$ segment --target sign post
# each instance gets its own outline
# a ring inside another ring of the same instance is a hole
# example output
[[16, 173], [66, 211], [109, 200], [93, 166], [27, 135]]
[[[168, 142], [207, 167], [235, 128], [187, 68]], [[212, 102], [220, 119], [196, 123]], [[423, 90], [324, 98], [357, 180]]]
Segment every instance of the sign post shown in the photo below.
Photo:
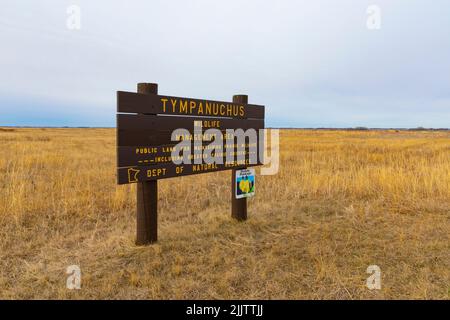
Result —
[[[234, 95], [232, 102], [217, 101], [204, 99], [158, 95], [158, 85], [154, 83], [138, 83], [137, 93], [117, 91], [117, 184], [137, 183], [137, 226], [136, 245], [152, 244], [158, 240], [157, 225], [158, 180], [163, 179], [232, 169], [231, 200], [233, 218], [242, 221], [247, 220], [247, 202], [245, 197], [238, 199], [235, 194], [236, 186], [236, 170], [263, 164], [259, 150], [263, 141], [259, 134], [259, 130], [264, 129], [264, 106], [260, 105], [248, 104], [248, 97], [244, 95]], [[240, 184], [242, 193], [252, 193], [246, 190], [254, 186], [254, 176], [251, 184], [247, 179]]]
[[[137, 182], [137, 215], [136, 219], [137, 223], [136, 245], [143, 245], [150, 244], [157, 241], [157, 205], [158, 195], [157, 180], [150, 180], [150, 181]], [[149, 94], [158, 94], [158, 85], [154, 83], [139, 83], [137, 87], [138, 93]]]
[[[232, 216], [235, 219], [239, 221], [243, 221], [247, 220], [247, 199], [245, 198], [238, 199], [235, 197], [236, 183], [236, 173], [237, 169], [233, 169], [232, 172], [231, 194]], [[248, 104], [248, 95], [233, 95], [233, 103], [237, 103]]]

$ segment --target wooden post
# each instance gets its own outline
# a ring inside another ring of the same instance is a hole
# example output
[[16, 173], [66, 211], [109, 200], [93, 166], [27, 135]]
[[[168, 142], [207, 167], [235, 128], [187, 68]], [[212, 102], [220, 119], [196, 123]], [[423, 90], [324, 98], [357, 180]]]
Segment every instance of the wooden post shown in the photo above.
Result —
[[[236, 169], [232, 169], [232, 176], [231, 191], [232, 213], [233, 218], [239, 221], [245, 221], [247, 218], [247, 198], [236, 199]], [[248, 104], [248, 95], [233, 95], [233, 103], [242, 104]]]
[[[137, 183], [137, 228], [136, 245], [144, 245], [153, 243], [157, 241], [157, 203], [158, 197], [157, 184], [157, 180], [150, 181], [146, 181]], [[151, 94], [158, 94], [158, 85], [154, 83], [138, 83], [137, 88], [138, 93]]]

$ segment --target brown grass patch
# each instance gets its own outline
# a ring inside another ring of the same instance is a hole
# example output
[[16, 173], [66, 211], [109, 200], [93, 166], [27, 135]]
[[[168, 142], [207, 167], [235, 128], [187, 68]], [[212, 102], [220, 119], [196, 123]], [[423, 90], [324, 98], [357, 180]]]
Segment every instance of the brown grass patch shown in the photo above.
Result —
[[[450, 132], [424, 132], [366, 131], [357, 132], [288, 130], [281, 133], [281, 162], [279, 175], [257, 177], [256, 196], [249, 201], [249, 220], [241, 224], [230, 219], [230, 171], [160, 181], [159, 203], [160, 243], [146, 247], [135, 247], [135, 186], [115, 186], [115, 135], [113, 129], [16, 129], [13, 136], [9, 131], [0, 130], [1, 155], [0, 160], [0, 298], [139, 298], [146, 299], [205, 298], [366, 299], [389, 298], [449, 299], [450, 293]], [[82, 271], [82, 289], [74, 292], [66, 289], [66, 266], [79, 263]], [[367, 266], [380, 265], [382, 273], [382, 291], [370, 291], [365, 286]]]

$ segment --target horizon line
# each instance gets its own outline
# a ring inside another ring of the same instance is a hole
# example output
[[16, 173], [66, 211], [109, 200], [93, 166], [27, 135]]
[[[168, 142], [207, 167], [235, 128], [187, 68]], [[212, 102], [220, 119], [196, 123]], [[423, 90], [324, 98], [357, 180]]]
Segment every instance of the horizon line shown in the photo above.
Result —
[[[354, 130], [358, 131], [373, 130], [406, 130], [429, 131], [450, 131], [450, 128], [440, 127], [424, 127], [420, 126], [416, 127], [368, 127], [364, 126], [346, 127], [297, 127], [288, 126], [284, 127], [267, 127], [263, 129], [278, 129], [301, 130]], [[0, 129], [3, 128], [27, 128], [34, 129], [32, 128], [41, 129], [100, 129], [116, 129], [116, 126], [22, 126], [0, 125]]]

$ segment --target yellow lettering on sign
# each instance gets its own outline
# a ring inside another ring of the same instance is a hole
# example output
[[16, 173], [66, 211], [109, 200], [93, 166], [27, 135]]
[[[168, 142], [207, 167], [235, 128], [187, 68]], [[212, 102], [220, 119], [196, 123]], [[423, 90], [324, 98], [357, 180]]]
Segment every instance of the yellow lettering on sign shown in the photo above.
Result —
[[179, 106], [180, 110], [180, 113], [184, 113], [182, 112], [186, 113], [188, 112], [188, 108], [187, 101], [186, 102], [185, 100], [183, 105], [183, 100], [180, 99], [180, 103], [179, 101], [180, 107]]
[[157, 152], [157, 147], [153, 147], [151, 148], [136, 148], [135, 151], [136, 154], [146, 154], [157, 153], [158, 151]]
[[227, 115], [230, 116], [231, 116], [233, 111], [232, 112], [233, 108], [233, 105], [227, 104]]
[[237, 105], [233, 105], [233, 116], [238, 116], [239, 114], [239, 106]]
[[170, 98], [170, 105], [168, 98], [160, 98], [162, 104], [163, 112], [165, 112], [205, 115], [212, 116], [212, 115], [231, 116], [238, 117], [236, 116], [245, 117], [245, 107], [242, 105], [231, 104], [227, 103], [228, 104], [206, 101], [196, 103], [196, 101], [187, 99], [186, 100], [174, 98]]
[[194, 108], [195, 109], [196, 107], [196, 102], [194, 101], [190, 101], [190, 112], [188, 113], [192, 114]]
[[175, 113], [176, 104], [177, 100], [175, 99], [171, 99], [172, 107], [172, 112]]
[[213, 113], [214, 115], [218, 115], [219, 111], [219, 105], [217, 103], [213, 103]]
[[161, 98], [161, 100], [163, 104], [163, 112], [166, 112], [166, 102], [169, 100], [165, 98]]
[[220, 121], [218, 120], [204, 120], [203, 123], [203, 127], [206, 128], [220, 128]]
[[183, 166], [177, 166], [176, 169], [176, 173], [179, 174], [183, 172]]
[[208, 102], [205, 102], [206, 113], [207, 115], [211, 115], [212, 113], [212, 104]]
[[159, 168], [157, 169], [148, 169], [147, 172], [147, 176], [148, 178], [153, 177], [164, 176], [166, 173], [166, 168]]

